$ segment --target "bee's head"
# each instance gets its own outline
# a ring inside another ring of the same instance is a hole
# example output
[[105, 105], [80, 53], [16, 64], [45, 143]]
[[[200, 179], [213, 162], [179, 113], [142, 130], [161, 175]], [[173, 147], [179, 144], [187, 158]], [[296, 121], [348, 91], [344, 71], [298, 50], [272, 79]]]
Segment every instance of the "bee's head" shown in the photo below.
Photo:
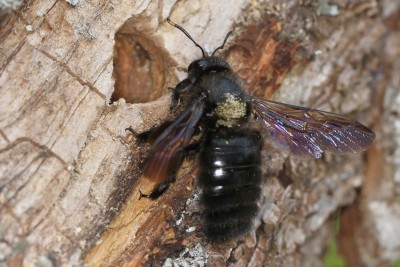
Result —
[[193, 77], [198, 78], [206, 73], [208, 73], [214, 71], [221, 71], [230, 70], [229, 64], [224, 60], [218, 57], [214, 57], [213, 56], [209, 57], [204, 57], [194, 61], [189, 65], [188, 69], [188, 73], [189, 77]]

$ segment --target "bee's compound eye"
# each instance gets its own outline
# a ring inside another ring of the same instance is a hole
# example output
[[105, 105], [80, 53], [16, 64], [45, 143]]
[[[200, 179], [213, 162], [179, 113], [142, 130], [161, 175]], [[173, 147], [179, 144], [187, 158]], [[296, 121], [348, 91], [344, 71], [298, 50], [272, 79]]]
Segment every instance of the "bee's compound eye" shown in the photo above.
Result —
[[197, 69], [199, 64], [199, 61], [197, 60], [195, 61], [194, 61], [189, 65], [188, 70], [189, 72], [195, 70], [193, 69]]
[[189, 72], [193, 69], [196, 62], [197, 61], [195, 61], [191, 63], [188, 68], [188, 72]]
[[188, 70], [189, 72], [200, 73], [198, 72], [203, 72], [208, 68], [210, 64], [209, 61], [208, 61], [204, 59], [200, 59], [195, 61], [194, 61], [189, 65]]

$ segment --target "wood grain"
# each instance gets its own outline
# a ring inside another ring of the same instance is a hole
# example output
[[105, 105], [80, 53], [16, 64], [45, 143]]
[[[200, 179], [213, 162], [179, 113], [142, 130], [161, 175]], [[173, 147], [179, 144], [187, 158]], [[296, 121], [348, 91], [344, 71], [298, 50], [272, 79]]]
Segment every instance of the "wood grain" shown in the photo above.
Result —
[[[343, 1], [339, 4], [307, 1], [147, 1], [80, 1], [74, 6], [65, 1], [34, 0], [24, 2], [18, 10], [7, 14], [0, 32], [0, 254], [0, 260], [12, 266], [32, 266], [45, 262], [53, 265], [124, 266], [157, 266], [181, 262], [189, 264], [207, 262], [207, 266], [322, 266], [326, 245], [336, 234], [332, 221], [340, 208], [351, 204], [341, 219], [346, 229], [338, 234], [352, 236], [351, 241], [344, 241], [342, 252], [350, 262], [366, 266], [390, 266], [400, 255], [400, 233], [396, 231], [400, 217], [398, 195], [399, 191], [399, 113], [399, 22], [395, 19], [400, 9], [400, 1]], [[210, 49], [219, 46], [228, 30], [235, 28], [234, 35], [221, 55], [226, 57], [253, 93], [287, 103], [304, 105], [345, 114], [373, 127], [378, 136], [373, 149], [365, 155], [347, 156], [326, 155], [322, 160], [308, 161], [287, 158], [266, 140], [263, 168], [265, 175], [260, 217], [254, 222], [255, 230], [236, 242], [219, 245], [208, 244], [203, 238], [196, 175], [196, 158], [189, 158], [184, 164], [174, 185], [159, 200], [138, 199], [138, 190], [149, 190], [151, 183], [140, 177], [140, 165], [146, 156], [147, 144], [140, 142], [125, 129], [130, 126], [139, 133], [174, 117], [169, 111], [169, 88], [185, 77], [187, 65], [202, 54], [184, 35], [165, 22], [167, 16], [187, 29], [197, 42]], [[361, 218], [355, 226], [352, 218]], [[332, 15], [335, 6], [340, 13]]]

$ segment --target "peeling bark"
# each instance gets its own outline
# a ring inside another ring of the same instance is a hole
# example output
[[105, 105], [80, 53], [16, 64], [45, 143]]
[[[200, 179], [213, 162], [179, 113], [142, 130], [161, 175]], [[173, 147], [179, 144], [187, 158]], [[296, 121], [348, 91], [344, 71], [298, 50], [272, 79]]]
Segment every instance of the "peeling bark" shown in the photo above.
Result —
[[[400, 99], [400, 22], [400, 1], [234, 1], [119, 1], [79, 1], [76, 6], [65, 1], [25, 1], [18, 10], [1, 16], [0, 50], [0, 260], [14, 266], [29, 264], [108, 266], [160, 266], [175, 263], [214, 266], [321, 266], [328, 242], [338, 237], [338, 247], [350, 266], [391, 266], [400, 256], [400, 185]], [[147, 146], [124, 129], [130, 126], [137, 132], [143, 132], [173, 117], [169, 110], [169, 89], [185, 76], [187, 66], [202, 54], [184, 35], [165, 22], [167, 16], [187, 29], [197, 42], [211, 48], [219, 46], [226, 33], [234, 27], [234, 35], [222, 53], [253, 94], [282, 102], [312, 107], [344, 114], [371, 126], [377, 132], [377, 139], [372, 148], [363, 155], [345, 156], [325, 155], [321, 160], [309, 161], [288, 158], [266, 140], [263, 168], [265, 172], [261, 210], [253, 231], [239, 240], [219, 245], [208, 244], [203, 237], [196, 179], [196, 158], [190, 158], [185, 161], [173, 186], [158, 200], [138, 199], [138, 190], [147, 191], [152, 187], [151, 182], [140, 177], [140, 165], [146, 155]], [[337, 235], [333, 221], [342, 223]]]

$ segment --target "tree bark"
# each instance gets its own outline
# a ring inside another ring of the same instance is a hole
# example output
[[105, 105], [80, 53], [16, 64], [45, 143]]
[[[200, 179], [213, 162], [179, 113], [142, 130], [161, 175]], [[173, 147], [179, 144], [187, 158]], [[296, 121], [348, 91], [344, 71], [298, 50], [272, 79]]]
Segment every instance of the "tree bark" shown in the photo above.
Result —
[[[0, 52], [0, 262], [15, 266], [30, 265], [147, 266], [174, 266], [178, 265], [213, 266], [322, 266], [328, 243], [337, 238], [337, 246], [349, 266], [391, 266], [400, 256], [400, 161], [400, 49], [400, 1], [269, 1], [133, 1], [69, 1], [34, 0], [24, 2], [17, 11], [1, 15]], [[139, 191], [148, 192], [154, 184], [140, 176], [140, 167], [149, 146], [125, 130], [130, 126], [139, 134], [173, 117], [169, 110], [170, 89], [185, 77], [187, 66], [202, 54], [182, 33], [164, 21], [168, 16], [186, 29], [199, 44], [211, 49], [219, 46], [228, 31], [234, 28], [234, 34], [221, 54], [238, 74], [252, 94], [286, 103], [307, 106], [347, 115], [371, 127], [378, 134], [373, 146], [367, 153], [348, 156], [326, 155], [320, 160], [306, 161], [291, 158], [272, 146], [267, 138], [263, 153], [263, 195], [253, 231], [241, 239], [218, 245], [207, 243], [202, 233], [201, 214], [198, 199], [200, 193], [196, 186], [196, 158], [188, 158], [180, 169], [176, 181], [166, 193], [157, 200], [139, 199]], [[336, 231], [335, 223], [340, 223], [340, 231]]]

